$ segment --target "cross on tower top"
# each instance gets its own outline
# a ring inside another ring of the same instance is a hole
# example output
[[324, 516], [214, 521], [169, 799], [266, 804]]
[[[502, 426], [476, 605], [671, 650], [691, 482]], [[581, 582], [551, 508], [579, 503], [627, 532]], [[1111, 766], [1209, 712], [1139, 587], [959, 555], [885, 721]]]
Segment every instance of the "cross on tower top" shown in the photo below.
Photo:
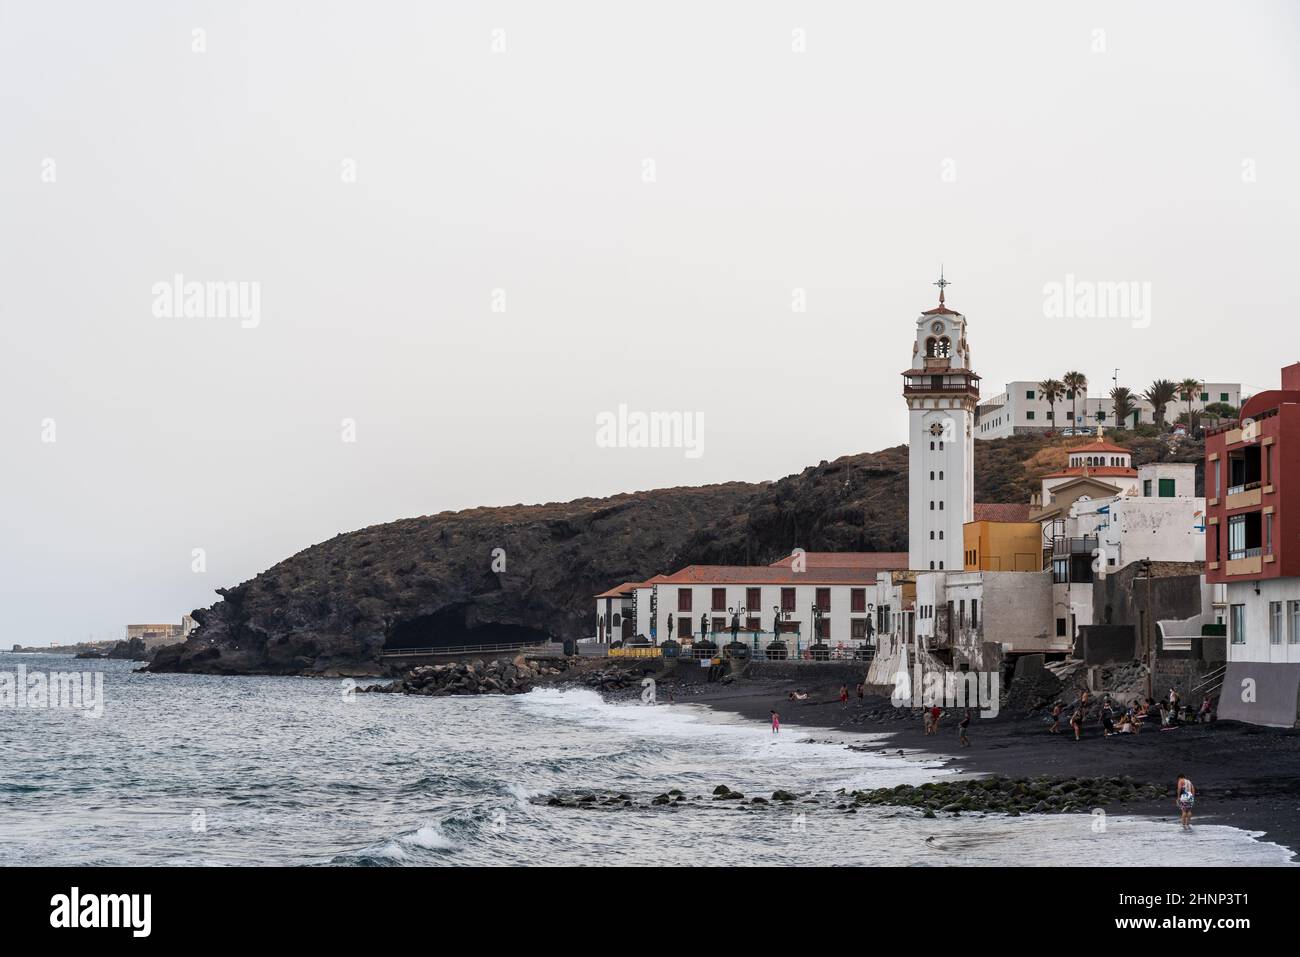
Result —
[[941, 279], [933, 284], [940, 288], [940, 293], [939, 302], [941, 306], [944, 305], [945, 300], [944, 293], [945, 287], [951, 283], [944, 278], [942, 264], [941, 267]]

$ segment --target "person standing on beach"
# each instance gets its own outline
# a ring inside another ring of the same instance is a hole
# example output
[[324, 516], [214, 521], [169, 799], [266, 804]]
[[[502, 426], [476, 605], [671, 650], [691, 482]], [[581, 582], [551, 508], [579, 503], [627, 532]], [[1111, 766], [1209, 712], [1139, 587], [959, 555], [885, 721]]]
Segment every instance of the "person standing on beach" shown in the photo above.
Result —
[[1063, 709], [1062, 703], [1058, 701], [1053, 706], [1051, 712], [1052, 722], [1049, 728], [1049, 733], [1056, 734], [1060, 733], [1059, 725]]
[[968, 747], [970, 744], [967, 734], [968, 729], [971, 719], [971, 708], [966, 708], [963, 716], [959, 723], [959, 744], [963, 747]]
[[932, 733], [938, 734], [942, 713], [942, 709], [936, 704], [931, 708], [932, 726]]
[[1181, 823], [1184, 830], [1190, 830], [1191, 820], [1195, 797], [1195, 789], [1190, 779], [1180, 773], [1176, 787], [1176, 805], [1180, 812]]
[[1077, 706], [1070, 719], [1070, 723], [1074, 731], [1076, 741], [1081, 740], [1081, 734], [1083, 718], [1081, 709]]
[[859, 682], [856, 687], [856, 692], [860, 707], [863, 704], [864, 698], [864, 682]]
[[923, 709], [923, 717], [924, 731], [926, 735], [931, 735], [933, 728], [933, 721], [930, 709]]
[[780, 714], [775, 710], [771, 710], [771, 720], [772, 732], [774, 735], [779, 733], [780, 729]]
[[846, 709], [848, 704], [849, 698], [848, 690], [846, 685], [841, 685], [839, 697], [842, 708]]

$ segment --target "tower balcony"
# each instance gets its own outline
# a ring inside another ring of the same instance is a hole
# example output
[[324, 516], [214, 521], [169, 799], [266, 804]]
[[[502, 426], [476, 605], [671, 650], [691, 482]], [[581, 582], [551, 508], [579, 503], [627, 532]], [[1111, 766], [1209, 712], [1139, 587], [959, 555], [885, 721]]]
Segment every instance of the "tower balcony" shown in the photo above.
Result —
[[904, 396], [914, 396], [944, 394], [979, 399], [979, 377], [973, 373], [965, 370], [956, 370], [933, 371], [913, 369], [904, 372]]

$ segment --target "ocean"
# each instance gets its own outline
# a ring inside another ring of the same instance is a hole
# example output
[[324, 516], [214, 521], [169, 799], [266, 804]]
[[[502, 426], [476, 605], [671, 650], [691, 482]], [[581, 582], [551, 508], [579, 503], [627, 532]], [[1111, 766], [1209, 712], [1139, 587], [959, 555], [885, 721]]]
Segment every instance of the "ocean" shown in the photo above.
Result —
[[[519, 696], [448, 698], [347, 694], [342, 680], [133, 674], [130, 662], [74, 660], [66, 656], [0, 653], [0, 672], [84, 671], [103, 675], [103, 716], [94, 718], [66, 709], [0, 707], [0, 865], [315, 865], [319, 866], [566, 865], [954, 865], [1281, 865], [1290, 852], [1239, 829], [1202, 823], [1185, 835], [1176, 824], [1110, 813], [1101, 828], [1092, 815], [923, 817], [913, 809], [863, 808], [855, 814], [809, 805], [753, 807], [707, 800], [719, 783], [750, 796], [768, 796], [778, 788], [803, 792], [918, 784], [947, 773], [937, 763], [848, 749], [841, 743], [812, 743], [835, 735], [786, 729], [776, 737], [764, 726], [688, 704], [607, 703], [592, 691], [541, 689]], [[580, 791], [623, 792], [644, 800], [674, 788], [707, 797], [677, 808], [590, 810], [547, 807], [546, 795]]]

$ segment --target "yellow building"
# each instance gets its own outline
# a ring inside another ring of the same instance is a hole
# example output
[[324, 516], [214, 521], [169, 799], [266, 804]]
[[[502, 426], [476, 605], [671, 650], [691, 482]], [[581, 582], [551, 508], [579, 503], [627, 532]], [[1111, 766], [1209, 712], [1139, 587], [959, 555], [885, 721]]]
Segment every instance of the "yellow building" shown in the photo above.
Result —
[[1017, 571], [1038, 572], [1044, 569], [1042, 527], [1039, 522], [1001, 522], [983, 520], [964, 524], [963, 531], [965, 554], [965, 571]]

